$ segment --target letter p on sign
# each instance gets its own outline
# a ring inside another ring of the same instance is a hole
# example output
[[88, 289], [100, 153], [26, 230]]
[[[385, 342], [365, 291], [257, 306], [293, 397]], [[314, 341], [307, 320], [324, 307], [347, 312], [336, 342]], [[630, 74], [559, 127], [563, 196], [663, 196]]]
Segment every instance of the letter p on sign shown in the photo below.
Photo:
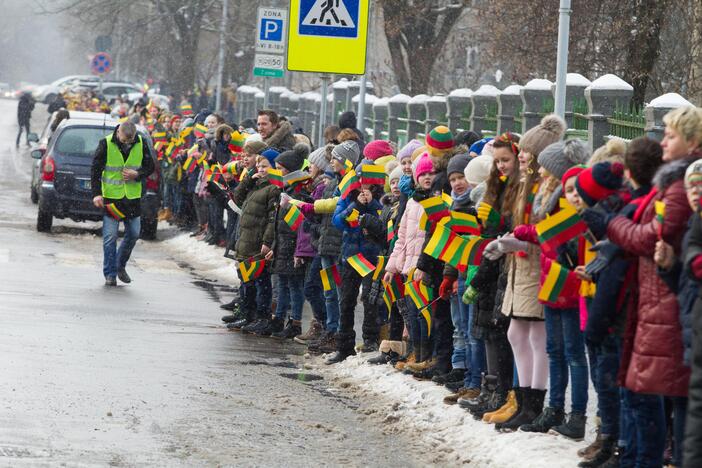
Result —
[[264, 18], [262, 21], [260, 33], [260, 40], [272, 41], [282, 41], [283, 25], [283, 21], [278, 19], [273, 19]]

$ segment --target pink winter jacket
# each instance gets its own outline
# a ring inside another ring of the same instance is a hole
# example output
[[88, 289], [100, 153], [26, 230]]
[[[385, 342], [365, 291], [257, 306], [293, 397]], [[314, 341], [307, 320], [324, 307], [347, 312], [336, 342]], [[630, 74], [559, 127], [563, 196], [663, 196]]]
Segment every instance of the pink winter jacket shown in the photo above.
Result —
[[400, 222], [398, 237], [391, 255], [386, 266], [386, 271], [393, 273], [398, 273], [407, 274], [410, 268], [416, 266], [420, 255], [423, 249], [426, 233], [425, 231], [419, 228], [420, 219], [424, 211], [421, 205], [411, 197], [407, 203], [406, 207]]

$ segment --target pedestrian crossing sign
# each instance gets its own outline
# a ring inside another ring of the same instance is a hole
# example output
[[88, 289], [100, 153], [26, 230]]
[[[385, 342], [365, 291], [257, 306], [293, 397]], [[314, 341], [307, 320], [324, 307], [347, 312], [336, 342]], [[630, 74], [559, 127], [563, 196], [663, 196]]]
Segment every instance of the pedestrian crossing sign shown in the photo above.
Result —
[[299, 71], [360, 75], [365, 73], [367, 31], [368, 27], [369, 0], [290, 0], [290, 26], [288, 30], [288, 39], [287, 62], [289, 71]]

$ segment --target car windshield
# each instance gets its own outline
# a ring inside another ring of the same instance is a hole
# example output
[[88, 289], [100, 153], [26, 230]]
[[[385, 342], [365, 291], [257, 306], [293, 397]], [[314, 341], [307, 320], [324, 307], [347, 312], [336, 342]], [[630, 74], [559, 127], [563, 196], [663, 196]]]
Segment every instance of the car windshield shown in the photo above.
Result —
[[113, 129], [108, 127], [77, 127], [75, 128], [69, 128], [63, 131], [56, 143], [55, 150], [58, 153], [63, 154], [92, 156], [96, 149], [100, 139], [113, 132]]

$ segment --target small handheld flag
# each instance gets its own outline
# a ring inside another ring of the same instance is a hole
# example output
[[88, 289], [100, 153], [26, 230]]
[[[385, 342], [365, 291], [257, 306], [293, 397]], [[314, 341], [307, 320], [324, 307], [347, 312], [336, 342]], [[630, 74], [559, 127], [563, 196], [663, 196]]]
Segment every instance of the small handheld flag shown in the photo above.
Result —
[[341, 283], [341, 281], [337, 266], [338, 265], [332, 265], [325, 269], [320, 269], [320, 275], [324, 292], [325, 291], [329, 291], [338, 287]]
[[287, 213], [284, 217], [284, 220], [293, 231], [297, 231], [304, 221], [304, 217], [300, 211], [295, 205], [291, 205]]
[[540, 289], [538, 296], [539, 301], [550, 303], [558, 303], [559, 297], [563, 296], [565, 291], [570, 291], [574, 293], [578, 292], [580, 288], [580, 282], [575, 275], [571, 275], [569, 270], [556, 262], [552, 262], [550, 266], [546, 277]]
[[239, 263], [239, 269], [243, 282], [245, 283], [260, 277], [264, 270], [265, 264], [265, 260], [261, 260], [257, 261], [244, 261]]
[[360, 182], [355, 170], [351, 169], [347, 173], [342, 179], [338, 187], [340, 191], [342, 198], [347, 198], [352, 191], [356, 189], [360, 188]]
[[192, 156], [188, 156], [186, 160], [183, 164], [183, 169], [189, 173], [193, 172], [197, 166], [196, 162]]
[[194, 126], [194, 130], [193, 131], [196, 138], [203, 138], [208, 130], [207, 126], [198, 123]]
[[449, 206], [443, 198], [438, 196], [433, 197], [422, 200], [418, 203], [423, 207], [429, 221], [434, 222], [438, 221], [446, 217], [450, 217]]
[[360, 253], [355, 255], [347, 258], [347, 261], [352, 268], [362, 277], [366, 276], [375, 269], [375, 266], [371, 263]]
[[125, 215], [118, 209], [114, 203], [111, 203], [104, 206], [109, 215], [113, 217], [115, 219], [119, 221], [125, 219]]
[[658, 235], [659, 239], [662, 238], [663, 227], [664, 223], [666, 207], [664, 202], [660, 200], [656, 200], [654, 204], [655, 214], [655, 218], [658, 223]]
[[268, 179], [272, 185], [276, 186], [283, 189], [284, 185], [282, 171], [277, 169], [269, 168], [268, 171]]
[[380, 256], [379, 254], [377, 263], [372, 277], [373, 281], [377, 281], [385, 270], [385, 266], [387, 262], [387, 257], [385, 256]]
[[384, 169], [382, 166], [374, 164], [363, 164], [361, 167], [361, 184], [366, 185], [384, 185], [385, 183], [386, 174]]
[[402, 277], [398, 274], [394, 274], [392, 279], [389, 283], [385, 283], [385, 288], [390, 295], [391, 302], [395, 302], [399, 299], [405, 296], [405, 285], [402, 281]]
[[478, 236], [481, 234], [481, 229], [480, 224], [476, 216], [466, 213], [455, 211], [451, 211], [451, 229], [458, 234], [468, 234]]
[[567, 207], [562, 209], [554, 215], [549, 217], [535, 225], [539, 241], [544, 251], [554, 251], [562, 244], [585, 232], [588, 228], [574, 208]]
[[355, 228], [359, 226], [359, 214], [358, 210], [354, 209], [353, 208], [351, 212], [345, 219], [351, 228]]

